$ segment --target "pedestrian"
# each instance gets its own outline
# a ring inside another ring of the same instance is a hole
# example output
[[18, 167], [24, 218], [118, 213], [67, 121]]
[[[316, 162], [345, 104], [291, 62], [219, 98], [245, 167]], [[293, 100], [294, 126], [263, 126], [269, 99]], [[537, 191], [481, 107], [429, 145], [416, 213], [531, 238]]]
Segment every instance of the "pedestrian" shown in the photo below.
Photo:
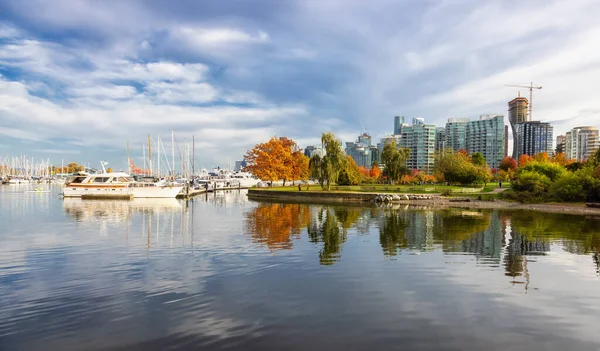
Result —
[[309, 183], [306, 183], [306, 189], [308, 192], [310, 185]]
[[499, 188], [502, 188], [502, 181], [499, 181]]
[[301, 183], [299, 183], [298, 186], [298, 191], [301, 191]]

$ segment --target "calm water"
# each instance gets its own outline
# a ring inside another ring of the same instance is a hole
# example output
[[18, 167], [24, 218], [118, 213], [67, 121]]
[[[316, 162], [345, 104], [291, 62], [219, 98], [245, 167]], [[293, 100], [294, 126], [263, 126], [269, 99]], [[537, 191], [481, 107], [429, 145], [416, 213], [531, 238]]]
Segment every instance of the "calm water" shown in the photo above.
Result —
[[316, 350], [512, 350], [600, 350], [600, 278], [600, 218], [523, 212], [474, 211], [283, 204], [249, 201], [244, 192], [210, 194], [187, 203], [176, 201], [85, 201], [59, 198], [57, 194], [22, 193], [27, 187], [1, 186], [0, 191], [0, 350], [161, 350], [165, 349]]

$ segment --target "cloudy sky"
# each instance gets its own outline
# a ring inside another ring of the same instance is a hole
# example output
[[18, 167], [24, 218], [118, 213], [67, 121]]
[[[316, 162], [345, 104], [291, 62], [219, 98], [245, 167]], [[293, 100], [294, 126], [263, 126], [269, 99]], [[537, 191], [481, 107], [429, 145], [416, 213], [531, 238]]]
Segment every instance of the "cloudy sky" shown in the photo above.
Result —
[[223, 166], [241, 158], [248, 148], [275, 135], [293, 137], [302, 147], [317, 142], [322, 131], [333, 131], [345, 141], [351, 141], [364, 128], [377, 138], [392, 131], [393, 116], [420, 117], [442, 126], [448, 117], [476, 117], [484, 113], [506, 113], [508, 101], [519, 91], [503, 85], [533, 82], [544, 87], [534, 93], [534, 119], [554, 122], [556, 135], [578, 125], [600, 125], [600, 101], [596, 84], [600, 79], [600, 2], [596, 0], [557, 1], [363, 0], [158, 1], [2, 0], [0, 4], [0, 159], [21, 154], [54, 160], [71, 160], [97, 165], [102, 158], [118, 166], [125, 166], [127, 140], [139, 165], [146, 136], [161, 137], [169, 154], [172, 129], [180, 148], [195, 135], [197, 165], [206, 167]]

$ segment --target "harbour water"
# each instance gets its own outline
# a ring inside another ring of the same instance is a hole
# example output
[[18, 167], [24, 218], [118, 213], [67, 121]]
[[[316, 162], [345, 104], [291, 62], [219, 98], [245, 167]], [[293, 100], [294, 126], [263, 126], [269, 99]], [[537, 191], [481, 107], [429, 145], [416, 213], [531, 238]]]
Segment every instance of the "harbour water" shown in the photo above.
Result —
[[249, 201], [242, 190], [206, 194], [187, 202], [176, 200], [91, 201], [59, 198], [57, 186], [52, 193], [24, 193], [33, 186], [0, 186], [0, 350], [162, 350], [166, 349], [313, 350], [514, 350], [600, 350], [600, 333], [596, 332], [600, 321], [600, 219], [543, 213], [472, 210], [445, 210], [257, 202]]

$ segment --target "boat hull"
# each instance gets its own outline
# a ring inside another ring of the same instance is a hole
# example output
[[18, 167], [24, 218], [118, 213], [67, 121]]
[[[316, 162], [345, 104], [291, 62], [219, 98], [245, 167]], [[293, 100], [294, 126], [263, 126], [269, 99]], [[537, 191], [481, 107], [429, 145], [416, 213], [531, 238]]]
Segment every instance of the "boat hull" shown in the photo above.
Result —
[[145, 187], [81, 187], [65, 186], [63, 189], [63, 196], [66, 197], [76, 197], [75, 198], [89, 195], [98, 196], [124, 196], [131, 195], [135, 198], [175, 198], [182, 188], [180, 187], [161, 186]]

